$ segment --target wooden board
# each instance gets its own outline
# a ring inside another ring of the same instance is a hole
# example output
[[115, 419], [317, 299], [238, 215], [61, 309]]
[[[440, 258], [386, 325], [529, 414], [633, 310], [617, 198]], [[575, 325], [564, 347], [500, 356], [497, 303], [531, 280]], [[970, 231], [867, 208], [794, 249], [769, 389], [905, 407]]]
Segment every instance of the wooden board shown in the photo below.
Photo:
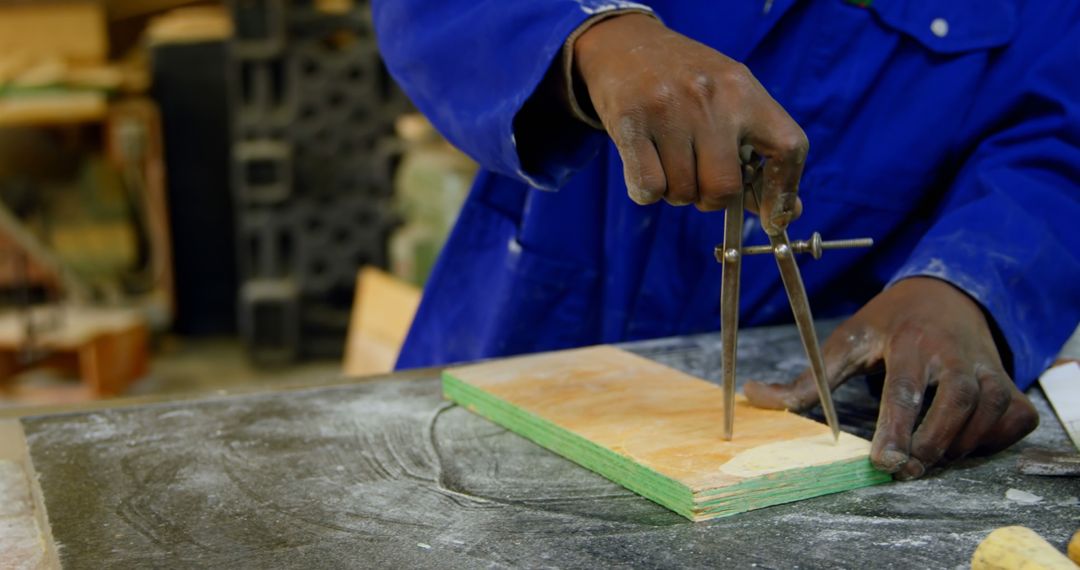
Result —
[[736, 406], [734, 441], [722, 440], [722, 391], [718, 386], [613, 347], [599, 346], [502, 360], [448, 369], [442, 374], [445, 397], [690, 519], [703, 520], [889, 481], [891, 476], [873, 469], [868, 458], [869, 442], [846, 433], [835, 444], [827, 426], [787, 412], [753, 408], [740, 396]]
[[106, 116], [107, 108], [105, 95], [99, 92], [85, 91], [50, 93], [33, 96], [11, 97], [0, 97], [0, 127], [33, 126], [56, 126], [98, 122]]
[[25, 568], [29, 569], [60, 568], [56, 550], [37, 477], [29, 458], [22, 426], [16, 419], [0, 420], [0, 568]]
[[361, 376], [384, 373], [392, 371], [413, 319], [420, 301], [421, 293], [417, 287], [375, 267], [365, 266], [359, 271], [349, 327], [343, 364], [343, 373], [347, 376]]
[[74, 0], [59, 2], [21, 2], [0, 4], [0, 54], [6, 57], [57, 58], [70, 62], [88, 64], [99, 64], [104, 62], [108, 54], [108, 37], [106, 28], [104, 7], [98, 2], [87, 0]]

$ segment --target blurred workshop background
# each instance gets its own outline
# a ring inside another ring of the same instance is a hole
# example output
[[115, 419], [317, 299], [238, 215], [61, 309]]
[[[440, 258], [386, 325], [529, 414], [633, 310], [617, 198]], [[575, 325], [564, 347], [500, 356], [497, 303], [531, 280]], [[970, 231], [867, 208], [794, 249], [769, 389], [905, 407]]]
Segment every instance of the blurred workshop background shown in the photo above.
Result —
[[378, 53], [366, 0], [228, 0], [222, 3], [175, 0], [0, 0], [0, 407], [49, 405], [120, 396], [195, 394], [346, 374], [370, 374], [390, 370], [419, 298], [419, 293], [470, 185], [476, 165], [441, 139], [390, 80]]

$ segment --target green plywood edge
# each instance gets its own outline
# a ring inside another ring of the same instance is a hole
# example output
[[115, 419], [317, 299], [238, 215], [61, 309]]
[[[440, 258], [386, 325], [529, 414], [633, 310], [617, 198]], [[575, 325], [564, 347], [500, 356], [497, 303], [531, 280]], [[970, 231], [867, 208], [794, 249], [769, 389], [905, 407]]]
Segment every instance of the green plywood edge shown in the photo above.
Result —
[[102, 93], [107, 94], [115, 91], [116, 89], [94, 86], [64, 85], [57, 83], [48, 85], [16, 85], [10, 84], [0, 85], [0, 97], [7, 98], [44, 98], [68, 95], [74, 93]]
[[442, 378], [445, 397], [531, 441], [611, 480], [691, 520], [722, 517], [765, 507], [888, 482], [892, 477], [874, 469], [866, 457], [828, 465], [793, 469], [751, 479], [721, 488], [701, 491], [696, 494], [683, 484], [633, 461], [629, 458], [597, 444], [466, 383], [444, 370]]
[[695, 508], [698, 518], [717, 518], [757, 509], [836, 493], [879, 484], [890, 481], [891, 477], [875, 471], [875, 474], [863, 473], [850, 474], [842, 478], [827, 482], [818, 482], [812, 486], [805, 485], [781, 490], [771, 493], [746, 494], [737, 501], [731, 501], [718, 504], [704, 503]]
[[689, 489], [680, 483], [658, 473], [529, 413], [525, 412], [463, 382], [444, 372], [442, 376], [444, 395], [449, 399], [531, 441], [615, 482], [632, 491], [664, 506], [687, 518], [693, 519], [691, 508], [692, 495]]
[[891, 475], [877, 470], [873, 467], [868, 458], [857, 458], [851, 460], [824, 465], [799, 468], [774, 473], [764, 476], [746, 480], [738, 485], [702, 490], [695, 495], [697, 500], [707, 502], [711, 499], [721, 499], [735, 495], [742, 495], [759, 490], [771, 491], [794, 487], [805, 488], [808, 478], [825, 485], [832, 479], [842, 479], [863, 474], [886, 482], [891, 480]]

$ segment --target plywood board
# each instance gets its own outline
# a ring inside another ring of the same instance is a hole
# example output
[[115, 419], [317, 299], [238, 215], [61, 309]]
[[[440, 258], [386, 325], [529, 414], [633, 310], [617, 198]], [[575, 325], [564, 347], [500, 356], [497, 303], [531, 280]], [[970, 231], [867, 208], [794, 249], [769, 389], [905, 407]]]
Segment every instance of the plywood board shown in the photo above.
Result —
[[99, 64], [104, 62], [108, 54], [108, 39], [105, 21], [105, 9], [99, 2], [84, 0], [74, 0], [59, 2], [21, 2], [0, 4], [0, 55], [33, 58], [59, 58], [66, 61], [84, 64]]
[[723, 441], [722, 391], [718, 386], [613, 347], [601, 346], [513, 358], [449, 369], [443, 373], [444, 396], [513, 431], [691, 519], [702, 520], [890, 481], [890, 475], [874, 470], [869, 461], [869, 442], [846, 433], [835, 443], [827, 426], [788, 412], [756, 409], [740, 397], [736, 405], [734, 441]]
[[384, 373], [392, 371], [421, 299], [421, 292], [417, 287], [375, 267], [365, 266], [359, 272], [349, 328], [343, 367], [344, 374], [348, 376], [361, 376]]

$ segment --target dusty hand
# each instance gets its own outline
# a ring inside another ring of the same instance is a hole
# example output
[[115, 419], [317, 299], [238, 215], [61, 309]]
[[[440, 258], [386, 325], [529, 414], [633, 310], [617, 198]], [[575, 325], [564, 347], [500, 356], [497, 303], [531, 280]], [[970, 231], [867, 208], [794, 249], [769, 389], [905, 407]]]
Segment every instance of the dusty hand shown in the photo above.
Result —
[[584, 32], [574, 45], [575, 70], [584, 83], [596, 111], [624, 161], [624, 174], [630, 198], [642, 205], [664, 199], [672, 205], [694, 204], [703, 211], [722, 209], [743, 186], [738, 149], [749, 144], [765, 161], [761, 210], [763, 227], [770, 233], [784, 229], [798, 214], [800, 206], [796, 195], [808, 148], [807, 136], [779, 104], [775, 102], [745, 66], [708, 47], [668, 29], [652, 17], [633, 13], [603, 21]]
[[[828, 383], [834, 388], [854, 375], [885, 367], [885, 383], [870, 457], [875, 466], [902, 479], [917, 478], [933, 465], [975, 453], [993, 453], [1018, 441], [1038, 425], [1038, 414], [1026, 396], [1017, 389], [1005, 371], [984, 314], [972, 299], [946, 282], [930, 278], [908, 278], [879, 294], [828, 338], [823, 349]], [[775, 385], [752, 382], [744, 390], [752, 404], [767, 408], [800, 410], [816, 405], [818, 398], [812, 377], [806, 372], [790, 385]], [[927, 387], [936, 385], [936, 393], [922, 422], [915, 427]]]

